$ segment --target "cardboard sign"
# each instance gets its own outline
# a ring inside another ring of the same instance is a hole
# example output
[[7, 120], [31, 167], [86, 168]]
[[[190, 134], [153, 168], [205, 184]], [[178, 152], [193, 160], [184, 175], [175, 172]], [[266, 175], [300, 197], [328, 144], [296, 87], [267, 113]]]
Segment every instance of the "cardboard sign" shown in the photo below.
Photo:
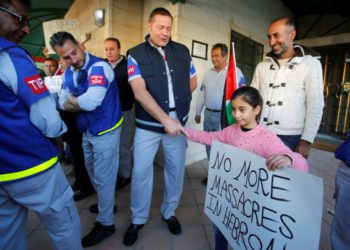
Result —
[[78, 21], [75, 19], [62, 19], [60, 20], [55, 20], [44, 22], [43, 23], [43, 28], [45, 40], [45, 45], [48, 49], [48, 53], [52, 54], [56, 53], [51, 49], [51, 47], [49, 43], [51, 36], [55, 33], [61, 31], [65, 31], [71, 33], [78, 42], [80, 39], [80, 34], [79, 30]]
[[209, 172], [205, 203], [205, 214], [211, 219], [224, 235], [233, 249], [288, 249], [292, 250], [299, 249], [318, 250], [319, 246], [323, 201], [323, 183], [321, 178], [287, 167], [274, 171], [268, 170], [265, 164], [266, 159], [238, 148], [215, 141], [212, 145], [209, 164]]

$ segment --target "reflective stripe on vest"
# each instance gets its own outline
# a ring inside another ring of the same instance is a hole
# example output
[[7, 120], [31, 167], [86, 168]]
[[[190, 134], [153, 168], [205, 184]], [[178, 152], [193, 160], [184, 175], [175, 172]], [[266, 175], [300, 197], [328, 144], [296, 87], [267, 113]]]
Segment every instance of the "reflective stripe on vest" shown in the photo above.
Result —
[[123, 116], [122, 116], [120, 120], [111, 128], [98, 133], [98, 135], [102, 135], [109, 132], [114, 130], [118, 128], [122, 123], [124, 119]]
[[0, 183], [3, 182], [18, 180], [23, 178], [31, 176], [44, 171], [48, 169], [57, 163], [58, 159], [58, 157], [56, 156], [54, 157], [53, 157], [47, 161], [31, 168], [21, 171], [12, 173], [0, 174]]

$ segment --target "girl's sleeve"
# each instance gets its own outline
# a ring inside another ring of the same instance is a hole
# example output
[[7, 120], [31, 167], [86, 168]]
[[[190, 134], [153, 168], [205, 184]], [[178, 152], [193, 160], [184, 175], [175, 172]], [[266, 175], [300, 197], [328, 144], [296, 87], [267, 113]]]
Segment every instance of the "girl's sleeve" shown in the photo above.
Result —
[[308, 164], [306, 160], [301, 154], [294, 152], [283, 143], [277, 135], [271, 134], [270, 137], [269, 143], [267, 143], [268, 146], [266, 154], [266, 158], [271, 157], [269, 156], [280, 154], [285, 155], [291, 158], [292, 160], [292, 168], [305, 172], [308, 172]]
[[225, 143], [227, 143], [227, 133], [226, 129], [220, 131], [210, 132], [200, 130], [189, 128], [185, 128], [186, 131], [189, 135], [189, 140], [195, 142], [207, 145], [211, 145], [212, 141], [216, 140]]

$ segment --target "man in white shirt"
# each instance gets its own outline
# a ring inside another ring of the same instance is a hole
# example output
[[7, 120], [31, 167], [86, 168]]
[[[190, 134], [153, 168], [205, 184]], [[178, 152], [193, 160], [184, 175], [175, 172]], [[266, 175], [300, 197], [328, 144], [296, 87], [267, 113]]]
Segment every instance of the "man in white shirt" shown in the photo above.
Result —
[[[212, 62], [215, 67], [208, 69], [204, 77], [203, 82], [201, 86], [196, 105], [196, 113], [195, 120], [198, 125], [201, 121], [201, 113], [204, 107], [204, 122], [203, 129], [208, 132], [221, 130], [221, 122], [220, 122], [222, 102], [228, 65], [227, 62], [228, 53], [228, 49], [226, 45], [221, 43], [218, 43], [213, 46], [211, 54]], [[239, 81], [245, 83], [243, 74], [239, 68], [237, 68], [238, 79], [244, 79]], [[207, 157], [209, 158], [210, 152], [210, 146], [206, 146]], [[207, 177], [201, 182], [206, 186], [207, 181]]]

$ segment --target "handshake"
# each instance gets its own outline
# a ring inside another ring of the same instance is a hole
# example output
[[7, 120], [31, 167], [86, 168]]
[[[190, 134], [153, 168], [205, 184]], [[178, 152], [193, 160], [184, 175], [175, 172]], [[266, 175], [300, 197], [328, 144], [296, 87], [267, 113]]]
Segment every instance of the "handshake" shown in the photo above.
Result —
[[166, 133], [171, 136], [178, 136], [181, 134], [182, 134], [188, 138], [189, 138], [189, 135], [184, 128], [180, 123], [180, 122], [173, 119], [169, 117], [163, 124], [165, 129]]

